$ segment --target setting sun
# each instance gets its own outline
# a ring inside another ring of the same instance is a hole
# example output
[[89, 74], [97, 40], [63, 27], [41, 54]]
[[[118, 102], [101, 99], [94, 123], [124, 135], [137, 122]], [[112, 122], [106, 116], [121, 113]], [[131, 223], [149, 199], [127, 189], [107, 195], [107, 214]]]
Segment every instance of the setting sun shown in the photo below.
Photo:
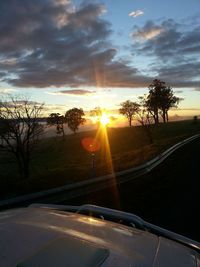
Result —
[[106, 126], [110, 121], [110, 120], [107, 114], [105, 113], [103, 113], [100, 118], [100, 121], [103, 126]]

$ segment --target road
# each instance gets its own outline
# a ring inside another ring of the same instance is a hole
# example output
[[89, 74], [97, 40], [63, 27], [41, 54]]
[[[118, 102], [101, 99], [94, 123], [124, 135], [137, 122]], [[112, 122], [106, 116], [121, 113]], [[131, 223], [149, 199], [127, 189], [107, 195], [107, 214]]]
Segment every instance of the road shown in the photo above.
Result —
[[61, 204], [68, 204], [79, 205], [87, 203], [99, 205], [108, 207], [115, 208], [134, 213], [140, 216], [145, 220], [193, 239], [200, 242], [200, 220], [199, 216], [200, 208], [200, 137], [198, 139], [184, 146], [173, 153], [170, 157], [148, 174], [130, 182], [108, 188], [79, 198], [64, 202]]

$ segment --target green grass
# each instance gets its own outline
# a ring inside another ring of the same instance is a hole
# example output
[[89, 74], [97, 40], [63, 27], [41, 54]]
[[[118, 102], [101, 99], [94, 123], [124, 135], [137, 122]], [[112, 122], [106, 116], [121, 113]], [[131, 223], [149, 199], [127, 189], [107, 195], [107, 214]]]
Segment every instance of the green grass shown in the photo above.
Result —
[[[46, 138], [41, 141], [36, 151], [34, 151], [31, 166], [31, 175], [29, 179], [25, 181], [21, 180], [19, 176], [17, 166], [14, 158], [7, 154], [0, 154], [0, 171], [1, 175], [0, 182], [0, 190], [1, 198], [38, 191], [47, 189], [91, 178], [91, 156], [88, 152], [84, 150], [81, 144], [81, 140], [86, 137], [95, 137], [96, 131], [90, 131], [66, 136], [64, 141], [61, 137]], [[161, 124], [157, 127], [152, 127], [152, 132], [154, 143], [150, 144], [143, 127], [108, 128], [107, 132], [114, 171], [119, 171], [136, 166], [150, 159], [170, 146], [179, 141], [200, 131], [200, 122], [196, 126], [190, 121], [182, 121], [178, 122], [172, 122], [165, 124]], [[101, 148], [96, 154], [96, 176], [107, 174], [112, 171], [111, 161], [107, 154], [105, 147], [105, 138], [100, 136]]]

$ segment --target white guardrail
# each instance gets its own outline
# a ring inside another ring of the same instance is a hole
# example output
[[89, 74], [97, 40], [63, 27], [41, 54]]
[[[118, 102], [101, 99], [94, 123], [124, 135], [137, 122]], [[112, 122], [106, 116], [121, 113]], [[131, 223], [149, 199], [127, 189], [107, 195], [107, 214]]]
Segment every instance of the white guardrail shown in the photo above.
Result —
[[[33, 201], [50, 195], [54, 195], [59, 193], [69, 191], [72, 195], [72, 192], [78, 189], [89, 186], [94, 186], [100, 183], [111, 180], [114, 177], [118, 178], [117, 183], [122, 183], [136, 178], [147, 173], [161, 163], [170, 155], [179, 148], [188, 143], [200, 137], [200, 134], [197, 134], [184, 140], [174, 145], [168, 149], [151, 160], [139, 166], [122, 171], [116, 172], [113, 174], [106, 175], [71, 184], [47, 190], [21, 196], [0, 201], [0, 208], [3, 208], [10, 205], [10, 206], [19, 204], [24, 202]], [[86, 192], [85, 190], [81, 190], [83, 196], [86, 193], [90, 193], [97, 190], [90, 188], [90, 190]], [[98, 190], [107, 187], [105, 186], [107, 185], [99, 187], [98, 185]], [[81, 193], [79, 191], [79, 195], [75, 196], [81, 196]]]

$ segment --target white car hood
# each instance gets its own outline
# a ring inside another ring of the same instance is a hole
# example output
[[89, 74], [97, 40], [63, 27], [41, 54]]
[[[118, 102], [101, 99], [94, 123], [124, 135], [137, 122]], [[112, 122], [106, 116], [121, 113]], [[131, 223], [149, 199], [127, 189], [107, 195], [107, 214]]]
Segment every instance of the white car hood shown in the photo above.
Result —
[[[144, 231], [114, 223], [101, 220], [78, 214], [49, 209], [28, 207], [27, 208], [12, 210], [0, 213], [0, 266], [8, 267], [15, 266], [26, 261], [41, 251], [55, 240], [73, 238], [82, 242], [89, 242], [94, 248], [105, 249], [109, 251], [109, 256], [102, 262], [101, 266], [114, 266], [159, 267], [193, 267], [197, 266], [197, 259], [195, 251], [180, 244]], [[76, 250], [70, 253], [70, 258], [79, 257]], [[48, 259], [57, 255], [51, 255], [57, 251], [51, 252]], [[47, 266], [49, 267], [53, 266], [50, 261]], [[67, 249], [65, 260], [67, 260]], [[63, 265], [57, 263], [58, 267]], [[75, 267], [72, 265], [66, 265]]]

